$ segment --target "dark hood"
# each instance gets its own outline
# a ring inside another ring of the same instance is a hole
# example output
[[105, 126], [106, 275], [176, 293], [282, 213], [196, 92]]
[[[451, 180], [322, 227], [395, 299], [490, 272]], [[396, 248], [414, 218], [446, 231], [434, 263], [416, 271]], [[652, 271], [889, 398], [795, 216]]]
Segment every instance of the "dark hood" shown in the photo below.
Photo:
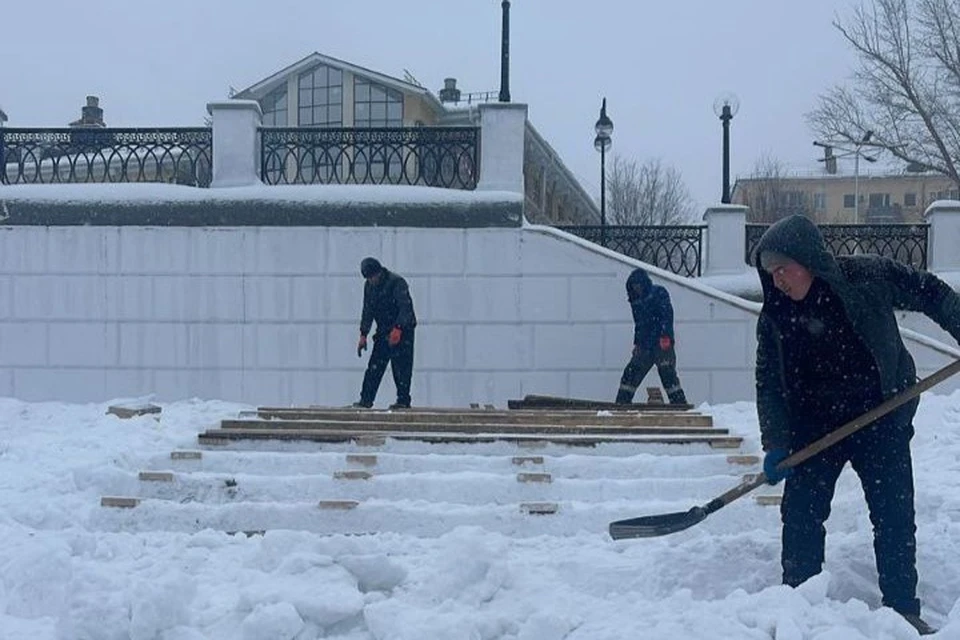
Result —
[[625, 284], [628, 300], [634, 300], [637, 296], [633, 291], [633, 285], [637, 284], [642, 285], [643, 293], [649, 292], [652, 282], [648, 274], [642, 268], [637, 268], [631, 272]]
[[771, 225], [763, 235], [758, 243], [753, 257], [763, 288], [764, 300], [768, 300], [772, 295], [784, 295], [774, 287], [772, 277], [761, 267], [760, 254], [765, 251], [771, 251], [786, 255], [805, 267], [815, 276], [825, 280], [828, 284], [835, 285], [842, 276], [834, 256], [828, 252], [821, 232], [809, 218], [799, 215], [792, 215]]

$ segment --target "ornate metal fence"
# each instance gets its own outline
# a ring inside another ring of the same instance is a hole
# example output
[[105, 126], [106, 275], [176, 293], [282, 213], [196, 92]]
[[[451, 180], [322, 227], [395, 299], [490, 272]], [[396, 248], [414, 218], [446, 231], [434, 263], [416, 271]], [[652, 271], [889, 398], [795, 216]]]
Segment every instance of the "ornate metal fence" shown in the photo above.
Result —
[[261, 131], [261, 179], [267, 184], [396, 184], [419, 185], [471, 190], [476, 187], [479, 171], [479, 127], [355, 128], [285, 128], [263, 127]]
[[[919, 269], [927, 269], [928, 238], [929, 224], [883, 224], [881, 225], [819, 225], [828, 249], [833, 255], [877, 254], [889, 257]], [[746, 246], [745, 261], [749, 264], [753, 264], [752, 258], [760, 238], [769, 225], [750, 224], [746, 226]]]
[[0, 181], [5, 184], [109, 182], [162, 182], [204, 187], [210, 186], [212, 172], [212, 130], [208, 128], [174, 128], [152, 129], [124, 128], [60, 128], [46, 129], [0, 128]]
[[[623, 254], [680, 275], [692, 277], [701, 275], [701, 263], [703, 227], [699, 226], [595, 226], [558, 226], [558, 228]], [[606, 240], [601, 243], [602, 235]]]

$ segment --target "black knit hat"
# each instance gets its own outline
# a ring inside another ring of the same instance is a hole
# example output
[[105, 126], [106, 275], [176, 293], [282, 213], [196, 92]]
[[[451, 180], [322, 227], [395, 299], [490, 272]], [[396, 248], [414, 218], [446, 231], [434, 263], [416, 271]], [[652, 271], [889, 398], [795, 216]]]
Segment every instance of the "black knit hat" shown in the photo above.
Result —
[[364, 278], [369, 278], [381, 272], [383, 268], [380, 262], [375, 258], [371, 257], [367, 257], [362, 260], [360, 269], [361, 273]]

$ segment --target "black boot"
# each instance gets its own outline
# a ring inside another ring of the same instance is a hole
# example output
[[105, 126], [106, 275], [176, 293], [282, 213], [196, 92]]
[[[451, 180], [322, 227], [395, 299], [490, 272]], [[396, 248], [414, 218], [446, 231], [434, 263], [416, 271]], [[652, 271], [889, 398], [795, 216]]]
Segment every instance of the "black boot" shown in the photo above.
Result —
[[670, 404], [679, 405], [684, 405], [688, 404], [684, 391], [681, 389], [668, 394]]
[[623, 389], [619, 389], [615, 402], [617, 404], [631, 404], [633, 397], [633, 393], [630, 392]]
[[919, 635], [930, 635], [934, 634], [938, 631], [932, 627], [921, 618], [919, 614], [907, 614], [901, 613], [900, 615], [912, 626], [916, 629]]
[[372, 402], [367, 402], [362, 400], [351, 404], [352, 408], [372, 408], [373, 404]]

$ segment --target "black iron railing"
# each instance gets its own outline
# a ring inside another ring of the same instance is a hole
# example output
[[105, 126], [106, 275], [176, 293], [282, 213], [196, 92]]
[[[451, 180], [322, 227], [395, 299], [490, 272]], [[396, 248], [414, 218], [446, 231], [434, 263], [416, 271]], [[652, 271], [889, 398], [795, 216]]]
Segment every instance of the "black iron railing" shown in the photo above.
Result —
[[[833, 255], [877, 254], [889, 257], [903, 263], [925, 270], [928, 263], [928, 238], [929, 224], [888, 224], [866, 225], [845, 224], [831, 225], [818, 225], [828, 249]], [[749, 264], [755, 264], [753, 257], [760, 238], [769, 225], [757, 224], [747, 224], [746, 229], [746, 242], [745, 261]]]
[[0, 182], [5, 184], [109, 182], [163, 182], [205, 187], [210, 185], [212, 173], [212, 130], [208, 128], [166, 128], [150, 129], [128, 128], [64, 128], [46, 129], [0, 128]]
[[558, 226], [558, 228], [615, 251], [680, 275], [693, 277], [701, 275], [701, 264], [703, 227], [691, 225], [687, 226], [594, 226]]
[[263, 127], [261, 131], [261, 178], [265, 184], [395, 184], [418, 185], [470, 190], [476, 187], [479, 171], [479, 127], [355, 128], [283, 128]]

